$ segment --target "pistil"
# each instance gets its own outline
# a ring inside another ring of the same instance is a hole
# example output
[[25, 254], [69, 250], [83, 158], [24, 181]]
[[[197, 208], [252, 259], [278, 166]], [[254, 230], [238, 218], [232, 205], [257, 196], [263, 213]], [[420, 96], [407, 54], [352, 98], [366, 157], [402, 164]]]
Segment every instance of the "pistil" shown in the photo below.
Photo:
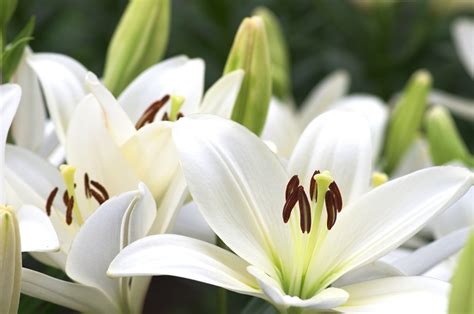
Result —
[[72, 215], [74, 214], [78, 224], [81, 225], [83, 224], [83, 219], [81, 214], [77, 203], [77, 199], [75, 196], [75, 186], [74, 179], [76, 168], [72, 166], [68, 165], [61, 165], [60, 168], [61, 173], [63, 176], [64, 182], [66, 186], [67, 195], [66, 196], [68, 200], [67, 202], [66, 221], [68, 225], [72, 223]]

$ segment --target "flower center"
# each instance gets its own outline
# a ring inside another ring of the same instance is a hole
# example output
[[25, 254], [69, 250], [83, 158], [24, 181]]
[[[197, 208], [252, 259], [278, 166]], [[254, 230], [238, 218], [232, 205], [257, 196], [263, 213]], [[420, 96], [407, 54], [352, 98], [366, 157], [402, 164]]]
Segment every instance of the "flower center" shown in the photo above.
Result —
[[163, 98], [152, 103], [144, 112], [137, 122], [135, 126], [137, 130], [141, 128], [147, 124], [154, 122], [157, 114], [171, 98], [171, 108], [169, 113], [165, 112], [162, 118], [162, 121], [175, 121], [179, 119], [185, 115], [179, 111], [184, 103], [184, 97], [180, 96], [172, 95], [170, 98], [170, 95], [165, 95]]
[[[285, 195], [286, 202], [283, 208], [283, 222], [287, 223], [296, 204], [298, 203], [299, 207], [300, 226], [302, 233], [310, 233], [312, 224], [312, 211], [316, 219], [320, 220], [324, 204], [326, 205], [327, 219], [327, 229], [330, 231], [336, 222], [337, 214], [341, 212], [343, 205], [342, 196], [338, 186], [328, 171], [321, 172], [316, 170], [310, 180], [310, 184], [309, 199], [303, 187], [300, 183], [299, 177], [295, 175], [290, 179], [287, 185]], [[314, 212], [312, 209], [312, 204], [314, 207]]]
[[[78, 224], [82, 225], [84, 221], [78, 206], [76, 194], [76, 188], [77, 186], [74, 180], [76, 169], [75, 167], [68, 165], [61, 165], [60, 170], [66, 187], [62, 197], [63, 202], [66, 207], [66, 211], [65, 220], [67, 225], [71, 225], [74, 217]], [[90, 179], [86, 172], [84, 175], [84, 191], [86, 199], [90, 199], [94, 198], [97, 202], [100, 205], [109, 199], [109, 194], [104, 186], [98, 182]], [[54, 200], [60, 188], [55, 187], [50, 193], [47, 199], [45, 209], [48, 216], [51, 216], [51, 213]]]

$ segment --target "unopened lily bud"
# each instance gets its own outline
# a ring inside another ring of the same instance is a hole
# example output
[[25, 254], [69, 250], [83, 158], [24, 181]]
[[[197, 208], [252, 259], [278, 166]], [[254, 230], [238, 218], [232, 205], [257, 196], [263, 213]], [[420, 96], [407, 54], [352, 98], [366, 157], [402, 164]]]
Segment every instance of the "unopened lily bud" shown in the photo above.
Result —
[[116, 29], [108, 48], [104, 76], [104, 83], [114, 95], [118, 95], [128, 84], [144, 70], [159, 61], [164, 54], [167, 44], [169, 35], [170, 13], [170, 0], [130, 0], [128, 5]]
[[0, 205], [0, 293], [0, 313], [17, 313], [20, 293], [21, 273], [22, 262], [21, 259], [21, 248], [18, 222], [15, 214], [10, 207]]
[[263, 21], [260, 17], [252, 17], [250, 18], [245, 18], [241, 24], [235, 38], [224, 70], [224, 74], [240, 69], [244, 69], [245, 75], [238, 96], [234, 105], [231, 119], [245, 126], [259, 136], [265, 123], [271, 96], [272, 86], [270, 57], [267, 37]]
[[385, 171], [390, 174], [395, 168], [415, 138], [416, 135], [421, 126], [424, 113], [426, 109], [427, 98], [431, 85], [431, 75], [426, 70], [421, 70], [413, 74], [405, 88], [391, 115], [386, 135], [384, 153]]
[[5, 27], [11, 18], [17, 6], [17, 0], [0, 0], [0, 30], [2, 30], [2, 35], [3, 35], [5, 31]]
[[290, 63], [289, 58], [289, 50], [286, 43], [283, 32], [279, 23], [278, 19], [271, 11], [264, 7], [259, 7], [254, 11], [254, 15], [261, 17], [264, 23], [269, 45], [269, 49], [272, 71], [272, 93], [281, 100], [286, 100], [291, 97]]
[[429, 110], [425, 118], [425, 126], [430, 149], [431, 157], [435, 165], [441, 165], [455, 160], [464, 162], [468, 164], [470, 159], [472, 160], [472, 158], [464, 143], [448, 110], [440, 106], [435, 106]]

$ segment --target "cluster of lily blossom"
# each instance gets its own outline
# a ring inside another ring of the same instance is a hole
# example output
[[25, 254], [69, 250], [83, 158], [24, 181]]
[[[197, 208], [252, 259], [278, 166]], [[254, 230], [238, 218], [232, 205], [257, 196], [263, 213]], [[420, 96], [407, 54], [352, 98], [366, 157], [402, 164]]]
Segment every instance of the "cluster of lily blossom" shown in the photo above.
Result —
[[[389, 177], [380, 170], [380, 160], [391, 108], [373, 95], [346, 95], [350, 79], [342, 69], [330, 75], [313, 90], [297, 112], [291, 102], [272, 97], [263, 131], [258, 135], [230, 118], [246, 73], [241, 69], [225, 74], [204, 92], [204, 61], [176, 55], [144, 70], [116, 98], [98, 77], [70, 57], [53, 53], [34, 53], [27, 47], [10, 83], [0, 85], [0, 223], [13, 232], [0, 239], [0, 261], [4, 263], [0, 279], [0, 313], [16, 312], [20, 293], [79, 311], [97, 313], [141, 313], [151, 276], [170, 275], [198, 281], [265, 300], [282, 313], [318, 312], [439, 313], [447, 312], [451, 279], [459, 252], [467, 241], [474, 218], [473, 197], [474, 173], [463, 164], [433, 166], [424, 138], [418, 136]], [[61, 279], [21, 266], [21, 250], [45, 265], [62, 270], [69, 279]], [[459, 50], [472, 49], [474, 23], [463, 19], [456, 36]], [[445, 93], [433, 90], [428, 97], [433, 102], [456, 102]], [[474, 77], [474, 51], [464, 52], [467, 71]], [[461, 111], [454, 105], [449, 109]]]

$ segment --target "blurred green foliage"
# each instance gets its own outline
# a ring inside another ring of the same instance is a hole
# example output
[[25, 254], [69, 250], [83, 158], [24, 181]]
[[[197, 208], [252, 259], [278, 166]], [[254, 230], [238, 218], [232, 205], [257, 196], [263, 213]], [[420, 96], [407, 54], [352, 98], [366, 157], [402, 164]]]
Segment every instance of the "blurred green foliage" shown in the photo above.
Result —
[[[179, 54], [203, 58], [206, 63], [206, 86], [221, 76], [235, 34], [242, 19], [247, 16], [258, 6], [267, 6], [279, 18], [290, 49], [293, 96], [299, 105], [311, 88], [332, 71], [343, 68], [351, 73], [351, 92], [373, 93], [387, 100], [404, 86], [413, 72], [423, 67], [432, 73], [434, 88], [474, 99], [473, 81], [464, 69], [455, 50], [450, 28], [452, 20], [461, 15], [474, 15], [472, 11], [457, 12], [432, 6], [433, 0], [394, 1], [392, 5], [382, 5], [371, 8], [355, 5], [353, 0], [173, 0], [170, 40], [166, 55], [171, 56]], [[13, 17], [8, 32], [10, 40], [22, 29], [32, 15], [36, 15], [36, 25], [31, 46], [33, 50], [64, 53], [82, 62], [85, 66], [98, 74], [102, 73], [108, 44], [115, 27], [126, 5], [127, 0], [18, 0], [18, 8]], [[214, 305], [207, 304], [206, 296], [215, 292], [214, 288], [202, 289], [205, 285], [192, 283], [183, 289], [197, 294], [195, 312], [212, 312]], [[474, 123], [457, 119], [456, 123], [472, 153], [474, 149]], [[176, 300], [173, 313], [186, 313], [182, 302]], [[55, 311], [43, 304], [37, 303], [42, 307], [32, 311], [38, 313]], [[246, 297], [231, 295], [230, 302], [242, 302]], [[22, 313], [26, 313], [30, 303], [22, 302]], [[159, 293], [150, 295], [152, 301], [160, 297]]]

